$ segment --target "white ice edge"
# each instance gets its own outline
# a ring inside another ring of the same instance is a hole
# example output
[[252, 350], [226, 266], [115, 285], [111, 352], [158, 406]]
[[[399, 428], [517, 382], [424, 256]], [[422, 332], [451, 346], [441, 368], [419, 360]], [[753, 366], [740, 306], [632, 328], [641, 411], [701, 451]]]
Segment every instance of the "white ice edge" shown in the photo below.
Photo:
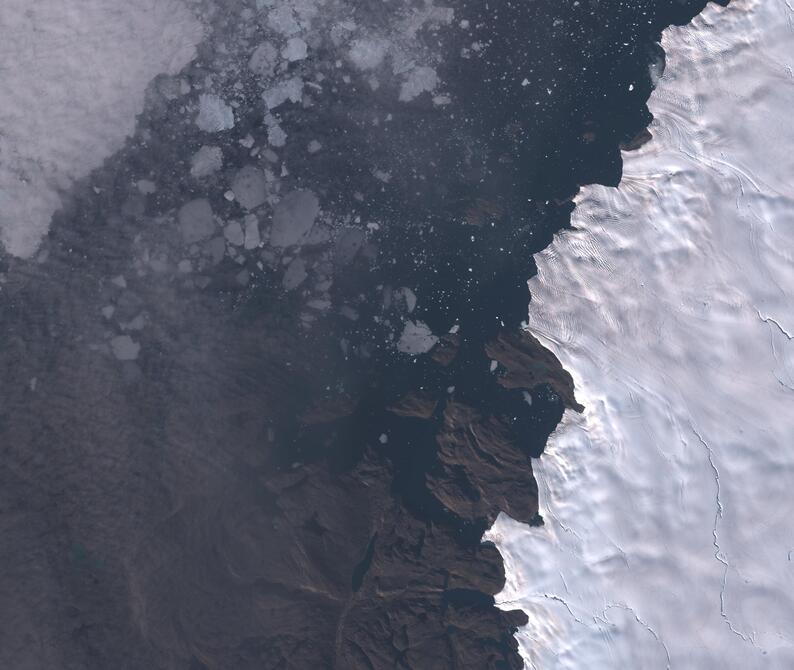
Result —
[[496, 542], [506, 561], [507, 585], [497, 599], [504, 609], [525, 609], [531, 620], [518, 636], [527, 668], [554, 669], [672, 668], [677, 669], [794, 668], [794, 279], [794, 33], [794, 12], [784, 0], [739, 0], [726, 9], [711, 5], [688, 26], [671, 28], [663, 34], [668, 68], [651, 100], [653, 141], [627, 155], [620, 188], [586, 187], [574, 212], [575, 231], [564, 232], [537, 258], [539, 273], [531, 282], [530, 329], [544, 340], [574, 377], [578, 400], [588, 408], [582, 416], [567, 413], [536, 466], [544, 528], [528, 528], [503, 515], [485, 537]]
[[203, 28], [181, 0], [1, 0], [0, 15], [0, 241], [7, 252], [25, 258], [33, 254], [48, 229], [52, 215], [62, 204], [60, 195], [77, 180], [87, 175], [122, 146], [125, 138], [134, 132], [136, 116], [143, 110], [146, 86], [160, 73], [175, 74], [195, 56], [194, 48], [203, 35]]

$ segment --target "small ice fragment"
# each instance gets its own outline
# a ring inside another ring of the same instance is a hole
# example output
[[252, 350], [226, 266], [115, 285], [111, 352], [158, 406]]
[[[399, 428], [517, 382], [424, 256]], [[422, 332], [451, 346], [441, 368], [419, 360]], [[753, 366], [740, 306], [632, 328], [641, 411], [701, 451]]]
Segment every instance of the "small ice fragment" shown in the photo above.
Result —
[[388, 436], [386, 433], [382, 433], [379, 437], [379, 442], [382, 444], [387, 444], [388, 442]]
[[228, 130], [234, 127], [234, 116], [232, 108], [223, 101], [219, 96], [212, 94], [201, 94], [199, 97], [199, 112], [196, 120], [196, 124], [202, 131], [209, 132], [218, 132]]
[[244, 248], [250, 250], [258, 247], [261, 242], [258, 220], [256, 216], [250, 214], [245, 217], [244, 222], [245, 226], [244, 231]]
[[498, 361], [494, 360], [491, 360], [490, 365], [490, 372], [492, 373], [496, 371], [498, 367]]
[[224, 237], [215, 237], [204, 245], [204, 251], [210, 258], [213, 265], [216, 265], [222, 261], [226, 251], [226, 242]]
[[223, 157], [221, 148], [216, 146], [212, 146], [204, 145], [191, 157], [191, 175], [196, 178], [200, 178], [208, 176], [221, 169], [223, 165]]
[[289, 100], [290, 102], [298, 103], [302, 101], [304, 84], [301, 78], [296, 76], [279, 82], [265, 91], [262, 96], [268, 108], [272, 110]]
[[305, 41], [298, 37], [292, 37], [288, 39], [287, 44], [280, 54], [288, 61], [293, 62], [305, 59], [307, 56], [307, 45]]
[[426, 66], [421, 66], [410, 71], [407, 76], [401, 87], [399, 95], [399, 100], [405, 102], [412, 100], [424, 92], [432, 92], [438, 84], [438, 76], [434, 68]]
[[115, 311], [115, 307], [111, 305], [107, 305], [101, 309], [101, 313], [105, 319], [111, 319]]
[[399, 289], [400, 294], [405, 302], [407, 311], [410, 313], [415, 309], [417, 302], [417, 298], [413, 290], [407, 287], [403, 287]]
[[240, 223], [235, 220], [224, 227], [224, 235], [229, 243], [235, 246], [241, 246], [244, 242], [244, 236], [243, 229]]
[[249, 60], [248, 67], [253, 73], [263, 78], [273, 76], [278, 59], [276, 48], [269, 42], [264, 42], [257, 47]]
[[215, 226], [212, 209], [208, 200], [204, 198], [199, 198], [188, 202], [181, 207], [178, 213], [178, 220], [183, 239], [186, 244], [191, 244], [205, 239], [211, 235], [215, 230]]
[[111, 279], [111, 283], [118, 287], [123, 289], [127, 287], [127, 283], [125, 278], [123, 275], [119, 275]]
[[188, 259], [184, 259], [179, 262], [177, 267], [179, 272], [185, 274], [192, 272], [192, 262]]
[[306, 279], [307, 275], [305, 263], [300, 257], [295, 257], [290, 263], [283, 277], [282, 283], [285, 290], [290, 291], [298, 287]]
[[250, 280], [250, 272], [246, 269], [239, 271], [235, 277], [236, 283], [242, 286], [246, 286]]
[[360, 38], [352, 41], [348, 54], [348, 58], [355, 67], [361, 70], [371, 70], [377, 68], [384, 60], [389, 44], [386, 40], [378, 38]]
[[270, 242], [274, 247], [287, 247], [298, 243], [311, 229], [320, 211], [319, 202], [315, 194], [309, 190], [297, 190], [286, 195], [274, 208], [273, 219]]
[[320, 311], [325, 311], [329, 309], [332, 305], [329, 299], [321, 298], [317, 298], [308, 301], [306, 305], [310, 308]]
[[273, 115], [268, 115], [265, 119], [265, 123], [268, 129], [268, 143], [275, 147], [283, 147], [286, 143], [287, 135]]
[[322, 148], [322, 144], [317, 140], [313, 140], [309, 142], [307, 149], [310, 154], [317, 153]]
[[155, 193], [157, 189], [156, 185], [153, 181], [145, 179], [137, 180], [136, 187], [140, 193], [146, 195]]
[[353, 308], [347, 305], [345, 305], [340, 308], [340, 314], [346, 318], [352, 321], [357, 321], [359, 317], [358, 312]]
[[275, 31], [286, 36], [292, 35], [300, 31], [300, 25], [295, 17], [291, 4], [285, 3], [280, 4], [269, 12], [267, 22], [269, 27]]
[[120, 327], [124, 330], [142, 330], [145, 326], [145, 316], [141, 313], [129, 321], [124, 323], [120, 323]]
[[266, 182], [264, 174], [257, 168], [251, 165], [242, 167], [236, 174], [232, 183], [232, 190], [238, 202], [245, 208], [251, 210], [263, 204], [266, 199]]
[[364, 231], [358, 228], [348, 227], [337, 237], [334, 247], [334, 259], [338, 266], [343, 266], [351, 262], [361, 248], [365, 240], [365, 235]]
[[413, 322], [408, 321], [397, 343], [397, 349], [401, 352], [414, 355], [426, 353], [432, 349], [438, 341], [438, 338], [434, 335], [428, 325], [420, 321]]
[[129, 335], [120, 335], [112, 338], [110, 342], [111, 350], [116, 359], [123, 361], [136, 360], [140, 351], [140, 344], [136, 343]]

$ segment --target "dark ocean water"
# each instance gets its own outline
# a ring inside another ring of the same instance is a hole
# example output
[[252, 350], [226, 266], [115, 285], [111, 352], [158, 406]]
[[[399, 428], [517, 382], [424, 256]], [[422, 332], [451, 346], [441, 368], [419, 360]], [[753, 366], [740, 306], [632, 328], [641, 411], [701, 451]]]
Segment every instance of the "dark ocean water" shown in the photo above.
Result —
[[[0, 660], [8, 668], [521, 668], [512, 632], [524, 616], [497, 611], [492, 597], [504, 583], [500, 556], [479, 538], [501, 510], [527, 522], [540, 523], [530, 457], [539, 455], [570, 399], [570, 380], [536, 344], [520, 336], [536, 254], [570, 221], [571, 197], [583, 183], [618, 183], [621, 152], [648, 125], [649, 66], [663, 57], [656, 42], [664, 26], [688, 21], [702, 2], [579, 2], [451, 3], [455, 18], [429, 19], [408, 39], [408, 4], [328, 3], [300, 29], [310, 54], [269, 77], [307, 80], [302, 102], [285, 102], [276, 113], [287, 144], [273, 145], [261, 93], [270, 84], [245, 67], [258, 43], [286, 41], [268, 20], [271, 4], [207, 3], [201, 18], [208, 30], [196, 59], [178, 76], [153, 81], [134, 138], [67, 194], [36, 259], [4, 258], [0, 303], [2, 387], [0, 394], [0, 510], [4, 539], [0, 560]], [[310, 189], [321, 206], [310, 240], [287, 250], [237, 244], [230, 225], [254, 213], [263, 239], [276, 223], [279, 197]], [[352, 36], [386, 36], [407, 65], [380, 70], [378, 86], [343, 58]], [[209, 135], [195, 125], [199, 96], [208, 92], [234, 102], [235, 127]], [[216, 217], [211, 239], [187, 242], [178, 208], [204, 198]], [[440, 341], [431, 352], [414, 356], [394, 348], [408, 321], [424, 323]], [[418, 62], [433, 64], [438, 89], [399, 102], [400, 83]], [[240, 206], [238, 171], [248, 164], [267, 177], [266, 195], [252, 208]], [[201, 146], [221, 146], [225, 165], [206, 179], [191, 177], [191, 161]], [[284, 274], [304, 279], [294, 289]]]

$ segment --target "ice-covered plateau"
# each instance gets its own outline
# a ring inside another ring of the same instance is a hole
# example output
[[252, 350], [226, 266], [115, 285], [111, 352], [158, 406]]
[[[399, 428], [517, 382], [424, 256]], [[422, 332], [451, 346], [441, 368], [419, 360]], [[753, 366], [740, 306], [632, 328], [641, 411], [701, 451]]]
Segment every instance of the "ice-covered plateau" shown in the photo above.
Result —
[[551, 348], [574, 378], [584, 415], [567, 412], [536, 468], [545, 526], [529, 529], [502, 515], [488, 534], [505, 557], [508, 582], [499, 599], [504, 609], [522, 607], [531, 621], [519, 634], [527, 668], [717, 668], [794, 668], [794, 444], [794, 171], [794, 138], [789, 110], [794, 109], [794, 14], [785, 0], [739, 0], [725, 9], [712, 5], [690, 25], [665, 32], [666, 71], [651, 99], [653, 141], [627, 155], [620, 188], [586, 187], [577, 202], [572, 230], [564, 231], [537, 259], [539, 273], [533, 280], [528, 328]]

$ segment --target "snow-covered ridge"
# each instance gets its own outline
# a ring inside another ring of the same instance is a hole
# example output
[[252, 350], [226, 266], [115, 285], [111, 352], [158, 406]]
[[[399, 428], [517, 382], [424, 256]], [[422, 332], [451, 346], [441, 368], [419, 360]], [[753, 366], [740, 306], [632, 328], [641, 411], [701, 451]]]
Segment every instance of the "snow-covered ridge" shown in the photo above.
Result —
[[667, 30], [662, 43], [668, 55], [667, 69], [651, 99], [654, 140], [626, 156], [623, 182], [618, 189], [586, 187], [574, 214], [574, 230], [564, 232], [537, 258], [539, 273], [531, 282], [529, 326], [573, 374], [584, 415], [567, 413], [536, 467], [545, 527], [527, 528], [502, 515], [488, 535], [505, 557], [508, 582], [499, 599], [505, 609], [523, 608], [531, 621], [519, 634], [527, 666], [546, 669], [679, 668], [792, 668], [794, 664], [794, 397], [794, 137], [789, 110], [794, 109], [794, 12], [784, 0], [739, 0], [726, 9], [712, 5], [688, 26]]
[[181, 0], [5, 0], [0, 3], [0, 160], [0, 241], [7, 252], [24, 257], [31, 255], [48, 229], [51, 216], [61, 205], [60, 194], [122, 147], [125, 138], [134, 132], [136, 116], [143, 110], [146, 86], [160, 73], [176, 73], [194, 57], [194, 48], [203, 36], [202, 26]]

